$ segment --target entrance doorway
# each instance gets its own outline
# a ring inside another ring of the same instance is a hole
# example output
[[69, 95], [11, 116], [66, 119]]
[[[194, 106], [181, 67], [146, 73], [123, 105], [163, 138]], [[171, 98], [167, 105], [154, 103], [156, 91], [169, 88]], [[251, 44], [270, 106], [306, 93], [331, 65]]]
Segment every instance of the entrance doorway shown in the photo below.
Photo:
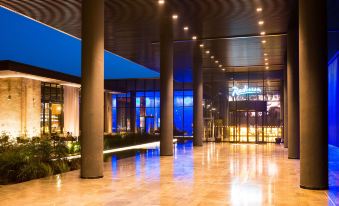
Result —
[[231, 111], [230, 114], [230, 142], [235, 142], [237, 143], [241, 142], [254, 143], [264, 143], [264, 124], [263, 126], [264, 118], [264, 112], [260, 111], [252, 111], [246, 110], [248, 111]]

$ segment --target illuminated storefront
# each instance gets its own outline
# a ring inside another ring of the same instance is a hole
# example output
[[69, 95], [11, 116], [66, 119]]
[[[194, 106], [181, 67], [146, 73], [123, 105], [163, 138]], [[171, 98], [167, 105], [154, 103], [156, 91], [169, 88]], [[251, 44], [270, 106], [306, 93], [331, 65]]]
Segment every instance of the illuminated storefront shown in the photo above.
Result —
[[[160, 133], [160, 91], [143, 91], [141, 92], [130, 92], [122, 94], [113, 94], [112, 123], [113, 132], [120, 133], [134, 132], [145, 133]], [[177, 91], [174, 92], [174, 136], [193, 136], [193, 92], [189, 90], [187, 91]]]
[[257, 72], [255, 73], [233, 74], [228, 83], [229, 98], [228, 96], [229, 103], [228, 122], [228, 133], [226, 141], [235, 142], [250, 142], [254, 143], [275, 142], [277, 138], [282, 138], [282, 131], [281, 96], [281, 81], [279, 77], [270, 75], [264, 72]]
[[44, 134], [58, 134], [63, 133], [63, 105], [64, 101], [63, 92], [63, 88], [61, 85], [48, 83], [42, 83], [41, 86], [41, 95], [42, 93], [41, 100], [41, 133]]

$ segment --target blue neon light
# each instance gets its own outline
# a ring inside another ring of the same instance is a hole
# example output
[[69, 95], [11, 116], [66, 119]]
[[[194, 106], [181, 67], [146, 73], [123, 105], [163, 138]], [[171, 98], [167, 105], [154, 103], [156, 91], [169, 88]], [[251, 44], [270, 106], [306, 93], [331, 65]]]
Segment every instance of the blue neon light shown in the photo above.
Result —
[[[0, 33], [0, 60], [9, 60], [34, 66], [79, 77], [81, 76], [81, 40], [50, 27], [40, 23], [7, 9], [7, 8], [0, 6], [0, 27], [2, 29]], [[159, 73], [116, 55], [105, 50], [104, 58], [105, 56], [105, 79], [117, 79], [140, 78], [159, 78]]]
[[337, 52], [335, 56], [329, 61], [328, 68], [328, 117], [329, 137], [329, 144], [339, 147], [339, 93], [339, 52]]

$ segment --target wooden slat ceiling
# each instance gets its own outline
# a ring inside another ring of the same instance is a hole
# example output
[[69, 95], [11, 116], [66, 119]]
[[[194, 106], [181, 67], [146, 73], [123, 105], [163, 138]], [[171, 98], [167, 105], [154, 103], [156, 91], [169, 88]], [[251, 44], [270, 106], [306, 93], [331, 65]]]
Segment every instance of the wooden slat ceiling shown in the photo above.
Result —
[[[273, 69], [281, 69], [285, 67], [286, 39], [284, 35], [287, 31], [291, 12], [295, 7], [296, 0], [166, 0], [166, 3], [172, 4], [173, 12], [179, 16], [175, 26], [175, 39], [188, 41], [175, 42], [175, 74], [177, 79], [189, 81], [192, 63], [192, 44], [190, 40], [193, 35], [197, 35], [199, 39], [204, 39], [204, 50], [210, 50], [210, 56], [203, 51], [203, 67], [207, 70], [220, 70], [214, 61], [219, 60], [222, 65], [230, 71], [243, 70], [244, 68], [258, 70], [264, 70], [264, 53], [268, 53]], [[159, 70], [159, 39], [157, 11], [158, 6], [158, 0], [105, 0], [105, 48], [110, 51], [150, 68]], [[0, 4], [72, 35], [81, 38], [81, 0], [0, 0]], [[282, 34], [266, 37], [267, 44], [263, 45], [261, 37], [256, 37], [263, 30], [268, 34]], [[262, 27], [257, 24], [260, 19], [266, 21]], [[257, 7], [262, 7], [263, 11], [259, 14], [256, 10]], [[183, 26], [190, 26], [188, 31], [183, 30]], [[213, 61], [210, 57], [212, 55], [216, 57]], [[249, 38], [232, 38], [241, 36]]]

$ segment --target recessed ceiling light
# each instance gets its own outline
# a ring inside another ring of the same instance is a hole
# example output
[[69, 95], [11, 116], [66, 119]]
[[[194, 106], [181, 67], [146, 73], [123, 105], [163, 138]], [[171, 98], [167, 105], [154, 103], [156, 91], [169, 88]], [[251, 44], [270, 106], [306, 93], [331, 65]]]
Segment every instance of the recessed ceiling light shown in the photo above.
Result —
[[268, 58], [266, 58], [265, 61], [268, 61]]
[[263, 31], [259, 34], [263, 36], [264, 35], [266, 35], [266, 32]]
[[197, 40], [197, 36], [193, 36], [192, 38], [193, 40]]
[[264, 20], [263, 22], [262, 20], [257, 23], [260, 25], [264, 25]]
[[266, 66], [266, 70], [270, 69], [268, 68], [270, 67]]
[[185, 26], [187, 27], [184, 27], [184, 30], [187, 31], [189, 30], [189, 27]]
[[172, 16], [173, 19], [178, 19], [178, 15], [175, 14], [173, 15]]
[[223, 68], [222, 71], [225, 71], [225, 68]]
[[165, 1], [163, 0], [158, 0], [158, 3], [161, 5], [165, 3]]
[[212, 56], [209, 58], [213, 59], [216, 57]]
[[266, 63], [264, 64], [267, 66], [270, 64]]
[[264, 56], [268, 56], [268, 54], [266, 53], [264, 53]]
[[207, 49], [206, 54], [209, 54], [211, 52], [208, 50]]
[[220, 63], [218, 62], [220, 61], [215, 61], [216, 64]]
[[260, 7], [255, 10], [258, 12], [262, 12], [263, 9]]
[[262, 43], [265, 44], [266, 42], [266, 40], [263, 40]]
[[221, 66], [223, 65], [219, 65], [219, 68], [223, 67]]
[[203, 48], [204, 46], [204, 44], [200, 44], [200, 47]]

